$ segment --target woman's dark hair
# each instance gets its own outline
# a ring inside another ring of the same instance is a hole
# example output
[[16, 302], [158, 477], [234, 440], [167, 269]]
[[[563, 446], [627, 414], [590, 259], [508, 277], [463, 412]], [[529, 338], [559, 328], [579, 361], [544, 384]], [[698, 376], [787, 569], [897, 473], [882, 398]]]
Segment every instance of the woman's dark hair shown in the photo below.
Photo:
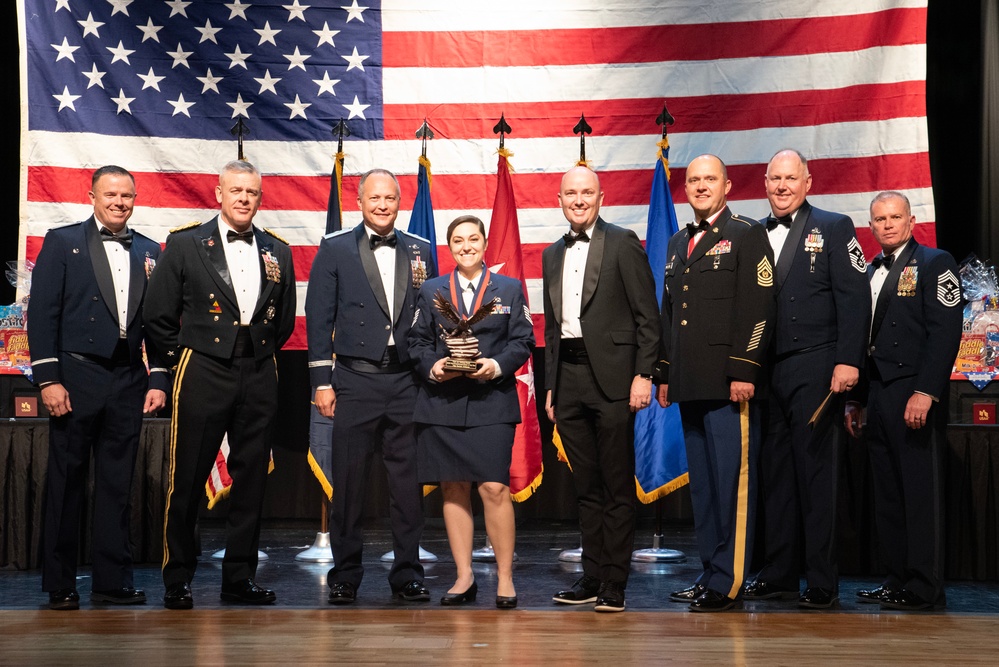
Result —
[[451, 222], [448, 227], [446, 235], [447, 243], [450, 244], [451, 239], [454, 229], [458, 226], [465, 223], [476, 223], [482, 236], [485, 241], [486, 238], [486, 230], [484, 224], [481, 219], [473, 215], [462, 215]]

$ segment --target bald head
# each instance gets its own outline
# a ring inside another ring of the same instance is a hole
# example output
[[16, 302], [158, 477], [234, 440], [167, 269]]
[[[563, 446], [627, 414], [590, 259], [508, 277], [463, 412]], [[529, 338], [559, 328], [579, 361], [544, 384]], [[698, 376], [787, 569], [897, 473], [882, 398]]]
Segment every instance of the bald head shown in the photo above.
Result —
[[571, 169], [563, 175], [558, 198], [564, 214], [573, 231], [578, 233], [590, 228], [598, 218], [603, 195], [597, 174], [587, 167], [579, 166]]
[[804, 203], [811, 186], [811, 176], [808, 170], [807, 161], [801, 153], [793, 149], [783, 149], [774, 155], [768, 164], [765, 180], [767, 195], [774, 217], [780, 217], [794, 214]]
[[704, 154], [693, 159], [687, 166], [685, 186], [686, 195], [698, 221], [707, 220], [720, 211], [726, 206], [728, 193], [732, 183], [728, 180], [726, 167], [719, 157], [709, 154]]

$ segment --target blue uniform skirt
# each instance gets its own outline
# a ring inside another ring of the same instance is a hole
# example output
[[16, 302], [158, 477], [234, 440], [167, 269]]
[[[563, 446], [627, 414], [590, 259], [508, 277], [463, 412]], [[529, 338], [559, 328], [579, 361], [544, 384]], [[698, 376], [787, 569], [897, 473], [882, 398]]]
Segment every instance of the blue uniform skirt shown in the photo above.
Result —
[[504, 423], [471, 427], [456, 427], [428, 424], [417, 424], [418, 475], [421, 484], [432, 484], [447, 481], [494, 482], [509, 485], [511, 457], [516, 424]]

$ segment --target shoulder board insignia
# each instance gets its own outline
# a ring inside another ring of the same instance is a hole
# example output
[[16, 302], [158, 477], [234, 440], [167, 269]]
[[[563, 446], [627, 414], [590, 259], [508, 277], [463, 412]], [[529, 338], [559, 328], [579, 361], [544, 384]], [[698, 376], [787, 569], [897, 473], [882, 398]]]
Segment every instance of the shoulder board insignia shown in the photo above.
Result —
[[737, 214], [731, 214], [731, 220], [740, 222], [748, 226], [749, 225], [758, 224], [755, 220], [748, 219]]
[[327, 239], [339, 236], [354, 231], [353, 228], [348, 228], [332, 232], [323, 236], [323, 238]]
[[421, 240], [430, 245], [430, 240], [421, 236], [408, 232], [409, 231], [397, 230], [402, 234], [416, 239]]
[[263, 231], [274, 238], [286, 244], [287, 245], [291, 245], [288, 241], [279, 235], [275, 232], [267, 228], [263, 228]]
[[174, 233], [194, 228], [203, 224], [199, 221], [194, 221], [171, 229], [170, 228], [169, 233]]

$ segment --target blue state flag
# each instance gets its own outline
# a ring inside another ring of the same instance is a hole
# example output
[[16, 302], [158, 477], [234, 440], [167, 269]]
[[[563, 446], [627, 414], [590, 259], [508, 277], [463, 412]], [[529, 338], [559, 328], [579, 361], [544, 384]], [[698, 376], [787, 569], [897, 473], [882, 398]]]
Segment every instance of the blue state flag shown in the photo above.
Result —
[[431, 255], [434, 266], [438, 268], [437, 248], [433, 208], [431, 197], [431, 180], [430, 161], [424, 155], [419, 159], [418, 188], [408, 229], [409, 232], [426, 239], [430, 242]]
[[[650, 407], [637, 413], [635, 423], [636, 481], [638, 498], [644, 503], [651, 503], [688, 483], [687, 463], [679, 410], [675, 404], [663, 409], [654, 400]], [[655, 280], [657, 299], [661, 305], [664, 289], [664, 273], [669, 239], [678, 231], [678, 223], [668, 185], [668, 165], [669, 149], [668, 138], [660, 141], [661, 155], [654, 172], [646, 236], [646, 250]]]

